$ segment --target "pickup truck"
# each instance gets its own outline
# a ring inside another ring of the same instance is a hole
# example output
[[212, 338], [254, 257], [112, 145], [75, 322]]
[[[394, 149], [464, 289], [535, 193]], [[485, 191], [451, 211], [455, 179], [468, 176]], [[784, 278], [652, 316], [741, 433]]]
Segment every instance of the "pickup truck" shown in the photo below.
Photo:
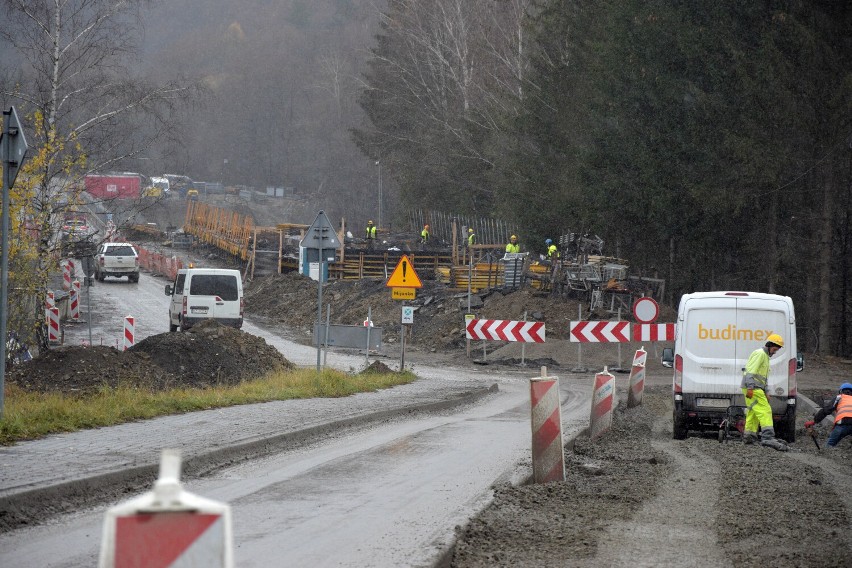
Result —
[[138, 253], [132, 244], [124, 242], [105, 242], [100, 245], [96, 253], [95, 276], [97, 280], [103, 282], [107, 276], [120, 277], [127, 276], [129, 282], [139, 282], [139, 266]]

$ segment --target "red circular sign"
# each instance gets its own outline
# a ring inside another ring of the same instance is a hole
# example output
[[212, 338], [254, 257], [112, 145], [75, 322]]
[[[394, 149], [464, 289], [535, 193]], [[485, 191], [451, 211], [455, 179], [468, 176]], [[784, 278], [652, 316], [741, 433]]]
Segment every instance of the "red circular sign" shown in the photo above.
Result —
[[659, 313], [659, 307], [657, 303], [653, 298], [647, 297], [643, 297], [636, 300], [633, 305], [633, 315], [637, 322], [645, 324], [649, 324], [654, 322], [657, 320]]

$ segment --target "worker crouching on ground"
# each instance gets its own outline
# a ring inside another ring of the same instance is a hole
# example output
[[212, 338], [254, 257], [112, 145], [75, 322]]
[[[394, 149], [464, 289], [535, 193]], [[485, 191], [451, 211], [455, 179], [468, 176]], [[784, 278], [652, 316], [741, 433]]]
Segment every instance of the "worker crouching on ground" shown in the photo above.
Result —
[[520, 246], [518, 242], [517, 243], [518, 239], [516, 235], [511, 235], [510, 241], [506, 246], [505, 253], [520, 253]]
[[831, 404], [826, 405], [815, 414], [813, 420], [805, 422], [804, 426], [807, 429], [813, 428], [815, 424], [819, 423], [827, 416], [831, 414], [835, 414], [834, 425], [832, 431], [827, 442], [828, 447], [836, 447], [840, 440], [847, 436], [852, 435], [852, 384], [847, 382], [840, 386], [839, 393], [835, 398]]
[[775, 438], [775, 434], [771, 407], [766, 392], [770, 367], [770, 358], [782, 348], [784, 343], [780, 335], [773, 333], [768, 337], [764, 347], [755, 350], [749, 357], [746, 364], [741, 387], [745, 396], [746, 416], [743, 438], [744, 443], [751, 444], [758, 440], [758, 426], [760, 429], [760, 444], [785, 452], [788, 448], [784, 442]]

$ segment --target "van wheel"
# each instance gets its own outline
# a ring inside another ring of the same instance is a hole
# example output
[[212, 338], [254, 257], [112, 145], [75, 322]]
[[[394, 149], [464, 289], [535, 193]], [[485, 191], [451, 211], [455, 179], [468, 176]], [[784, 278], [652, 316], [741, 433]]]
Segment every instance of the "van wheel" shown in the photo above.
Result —
[[686, 419], [683, 413], [675, 409], [673, 413], [673, 439], [682, 440], [687, 438], [688, 430], [686, 423]]
[[777, 424], [776, 432], [781, 439], [788, 443], [795, 443], [795, 413], [791, 417], [780, 420]]
[[169, 331], [171, 332], [175, 332], [178, 330], [178, 326], [170, 323], [169, 327]]

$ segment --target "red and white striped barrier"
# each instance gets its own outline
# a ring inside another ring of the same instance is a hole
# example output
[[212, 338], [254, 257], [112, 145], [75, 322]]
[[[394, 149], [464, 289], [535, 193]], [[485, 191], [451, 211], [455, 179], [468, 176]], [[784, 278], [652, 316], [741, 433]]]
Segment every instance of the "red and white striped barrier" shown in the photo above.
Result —
[[674, 341], [676, 332], [676, 324], [672, 323], [665, 323], [661, 324], [635, 324], [633, 327], [633, 340], [643, 342], [666, 341]]
[[70, 260], [65, 260], [62, 265], [63, 277], [62, 288], [65, 290], [70, 290], [71, 286], [71, 272], [73, 264]]
[[466, 335], [468, 339], [483, 340], [545, 343], [545, 324], [541, 322], [534, 322], [503, 320], [485, 320], [471, 319], [466, 326]]
[[611, 374], [605, 368], [603, 372], [597, 374], [595, 378], [590, 421], [590, 438], [594, 440], [610, 429], [612, 422], [612, 414], [614, 406], [615, 384], [615, 377]]
[[532, 443], [532, 456], [534, 479], [535, 483], [543, 483], [555, 481], [565, 481], [565, 471], [563, 441], [558, 377], [546, 377], [546, 368], [542, 368], [542, 376], [530, 379]]
[[630, 342], [630, 323], [626, 321], [606, 322], [608, 321], [572, 321], [570, 324], [570, 342]]
[[645, 375], [645, 368], [647, 357], [647, 353], [644, 348], [640, 348], [635, 352], [629, 380], [629, 386], [627, 403], [627, 407], [630, 408], [641, 405], [643, 399]]
[[159, 477], [151, 491], [109, 509], [105, 515], [98, 568], [161, 567], [179, 567], [200, 566], [212, 568], [233, 568], [233, 532], [229, 505], [201, 497], [183, 490], [180, 480], [181, 461], [179, 451], [166, 449], [162, 453]]
[[52, 291], [48, 291], [45, 298], [45, 309], [49, 309], [55, 307], [55, 293]]
[[124, 319], [124, 333], [123, 350], [126, 350], [133, 346], [135, 342], [135, 320], [133, 316], [128, 315]]
[[72, 284], [72, 288], [69, 292], [69, 318], [75, 321], [79, 321], [79, 296], [78, 292], [79, 288], [79, 282], [75, 281], [76, 289]]
[[55, 306], [46, 310], [48, 325], [48, 341], [51, 343], [60, 343], [60, 324], [59, 309]]

